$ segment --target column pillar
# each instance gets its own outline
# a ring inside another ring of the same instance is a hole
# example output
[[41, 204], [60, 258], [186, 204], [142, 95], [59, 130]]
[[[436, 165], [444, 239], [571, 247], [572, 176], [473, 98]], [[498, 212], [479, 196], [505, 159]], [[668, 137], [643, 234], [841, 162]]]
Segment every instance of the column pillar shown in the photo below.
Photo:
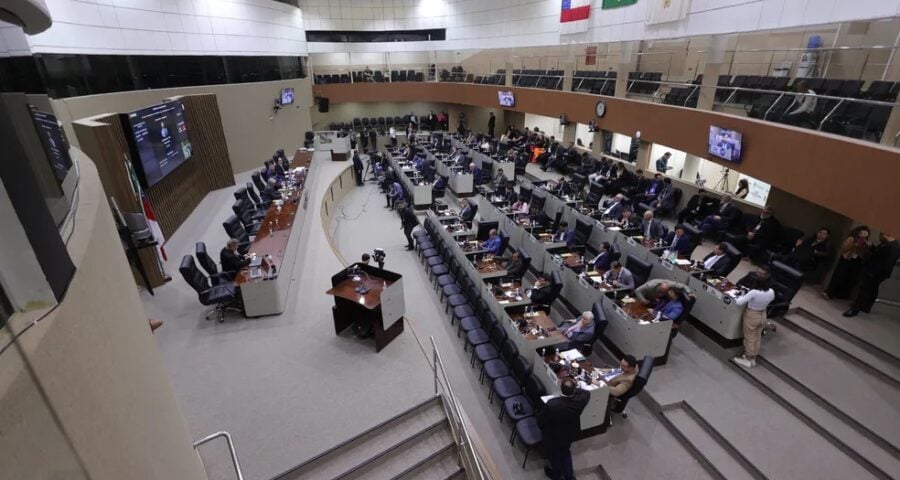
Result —
[[576, 133], [577, 123], [570, 121], [568, 125], [560, 125], [560, 132], [561, 144], [566, 147], [568, 147], [570, 142], [573, 143], [576, 141]]
[[592, 155], [599, 158], [603, 154], [604, 136], [604, 131], [600, 130], [593, 133], [592, 138], [593, 147], [592, 148]]
[[615, 97], [626, 97], [628, 86], [628, 77], [629, 73], [636, 70], [637, 66], [637, 55], [640, 43], [636, 41], [623, 43], [621, 56], [616, 66], [617, 78], [616, 77]]
[[696, 179], [696, 176], [699, 171], [700, 167], [701, 158], [690, 154], [686, 154], [684, 163], [682, 176], [682, 180], [692, 183], [694, 183]]
[[567, 92], [572, 91], [573, 79], [575, 64], [574, 62], [568, 62], [563, 64], [563, 73], [562, 90]]
[[650, 142], [640, 141], [636, 161], [636, 167], [645, 171], [648, 171], [651, 160], [650, 161], [650, 156], [652, 144]]
[[513, 87], [513, 61], [505, 61], [505, 80], [504, 85], [508, 87]]
[[713, 110], [715, 100], [716, 86], [718, 82], [718, 78], [721, 74], [724, 63], [728, 37], [723, 35], [712, 36], [711, 43], [710, 52], [702, 73], [703, 75], [702, 87], [698, 93], [699, 94], [697, 108], [704, 110]]
[[[892, 110], [883, 132], [880, 143], [883, 145], [891, 147], [895, 146], [895, 140], [900, 141], [896, 137], [900, 131], [900, 107], [894, 106]], [[900, 94], [898, 94], [898, 99], [895, 99], [895, 104], [899, 98], [900, 100]]]

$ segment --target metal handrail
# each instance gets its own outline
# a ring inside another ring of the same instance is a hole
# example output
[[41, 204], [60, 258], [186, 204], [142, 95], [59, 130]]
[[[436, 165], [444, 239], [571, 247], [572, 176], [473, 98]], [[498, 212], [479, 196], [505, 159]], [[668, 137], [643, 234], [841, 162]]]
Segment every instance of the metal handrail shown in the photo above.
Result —
[[198, 450], [198, 447], [219, 437], [224, 437], [227, 442], [233, 466], [235, 470], [238, 480], [244, 480], [244, 479], [240, 465], [234, 445], [231, 435], [225, 431], [219, 431], [201, 439], [193, 443], [194, 450]]
[[[459, 450], [460, 458], [466, 471], [476, 475], [478, 480], [491, 480], [490, 473], [485, 469], [473, 444], [465, 421], [462, 416], [460, 405], [454, 393], [443, 362], [433, 336], [430, 339], [433, 350], [433, 366], [435, 396], [440, 395], [444, 402], [445, 411], [448, 415], [455, 442]], [[438, 369], [443, 382], [443, 386], [446, 391], [446, 395], [441, 395]]]

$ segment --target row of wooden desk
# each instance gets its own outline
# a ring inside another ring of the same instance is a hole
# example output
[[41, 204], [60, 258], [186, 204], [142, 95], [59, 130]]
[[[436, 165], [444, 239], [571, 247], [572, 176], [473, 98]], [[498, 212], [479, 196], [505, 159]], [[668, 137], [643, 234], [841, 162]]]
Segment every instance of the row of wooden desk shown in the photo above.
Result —
[[[255, 317], [282, 313], [285, 308], [298, 255], [302, 241], [309, 235], [309, 215], [307, 209], [310, 186], [306, 181], [310, 176], [311, 169], [316, 167], [312, 161], [313, 151], [301, 149], [296, 152], [290, 164], [291, 171], [301, 167], [306, 169], [304, 174], [291, 174], [283, 181], [282, 199], [272, 203], [268, 209], [259, 229], [250, 246], [249, 252], [259, 257], [270, 256], [271, 263], [265, 262], [259, 267], [243, 269], [236, 277], [235, 283], [240, 289], [246, 316]], [[274, 266], [274, 279], [270, 274]]]
[[[458, 218], [448, 214], [440, 215], [430, 210], [427, 215], [433, 221], [441, 225], [437, 230], [445, 243], [451, 247], [453, 257], [465, 271], [469, 278], [482, 279], [479, 286], [481, 295], [521, 354], [533, 364], [533, 373], [542, 379], [550, 395], [560, 395], [559, 376], [549, 367], [550, 363], [546, 362], [544, 355], [546, 351], [569, 342], [546, 312], [532, 308], [522, 283], [506, 277], [506, 271], [500, 263], [480, 249], [479, 243], [473, 240], [477, 231], [471, 229], [457, 227]], [[582, 382], [581, 386], [590, 393], [590, 402], [581, 416], [582, 431], [585, 436], [605, 431], [605, 418], [610, 390], [604, 381], [599, 380], [590, 384]]]

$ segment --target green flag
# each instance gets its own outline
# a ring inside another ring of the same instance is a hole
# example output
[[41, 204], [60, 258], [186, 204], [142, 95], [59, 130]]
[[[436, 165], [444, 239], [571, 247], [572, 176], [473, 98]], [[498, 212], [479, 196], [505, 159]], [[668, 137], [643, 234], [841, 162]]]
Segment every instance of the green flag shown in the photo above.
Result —
[[638, 0], [602, 0], [602, 9], [610, 9], [625, 6], [636, 4]]

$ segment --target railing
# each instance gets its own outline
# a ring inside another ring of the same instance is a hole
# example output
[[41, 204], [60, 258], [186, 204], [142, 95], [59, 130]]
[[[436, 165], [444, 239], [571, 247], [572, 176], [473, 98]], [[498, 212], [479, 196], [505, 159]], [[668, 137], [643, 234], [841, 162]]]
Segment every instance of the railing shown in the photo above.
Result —
[[244, 480], [242, 472], [232, 438], [228, 432], [220, 431], [201, 439], [193, 443], [194, 450], [198, 450], [198, 447], [219, 437], [224, 437], [227, 443], [232, 463], [238, 480]]
[[[472, 441], [466, 421], [463, 417], [459, 403], [455, 396], [433, 336], [429, 338], [433, 349], [433, 367], [435, 395], [440, 395], [445, 413], [449, 421], [454, 439], [458, 449], [460, 462], [470, 480], [491, 480], [492, 476], [481, 460]], [[440, 393], [443, 386], [444, 394]]]

